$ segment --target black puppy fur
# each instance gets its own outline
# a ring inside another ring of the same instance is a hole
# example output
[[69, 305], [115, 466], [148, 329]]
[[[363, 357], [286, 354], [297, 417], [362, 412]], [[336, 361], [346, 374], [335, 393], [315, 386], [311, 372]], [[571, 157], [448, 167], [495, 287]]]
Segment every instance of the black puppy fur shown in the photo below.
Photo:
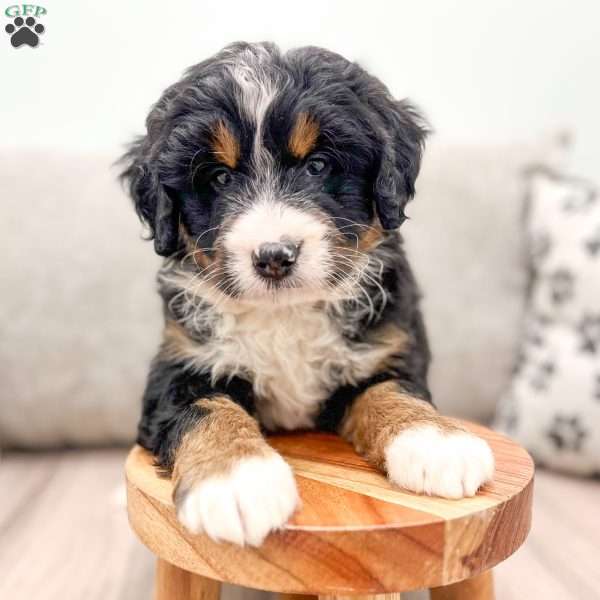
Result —
[[[368, 309], [357, 298], [346, 297], [333, 308], [319, 301], [350, 349], [374, 343], [391, 330], [406, 338], [405, 344], [391, 352], [387, 360], [360, 381], [334, 381], [313, 419], [314, 427], [335, 432], [356, 396], [376, 383], [394, 380], [410, 395], [430, 401], [426, 377], [430, 357], [419, 305], [419, 294], [397, 230], [404, 220], [404, 207], [414, 193], [426, 131], [424, 120], [408, 101], [395, 101], [382, 83], [355, 64], [332, 52], [309, 46], [283, 54], [272, 44], [236, 44], [229, 46], [214, 57], [190, 68], [182, 79], [166, 90], [147, 118], [147, 133], [132, 144], [124, 159], [126, 167], [123, 173], [140, 218], [149, 228], [157, 253], [166, 258], [159, 279], [166, 323], [176, 323], [193, 344], [209, 343], [214, 333], [210, 315], [217, 303], [206, 297], [191, 297], [170, 277], [173, 273], [204, 276], [198, 262], [209, 271], [215, 261], [226, 266], [212, 280], [216, 290], [234, 302], [245, 297], [222, 241], [234, 221], [247, 207], [239, 198], [255, 198], [268, 170], [278, 193], [299, 210], [316, 211], [335, 228], [342, 247], [362, 246], [362, 252], [379, 267], [358, 281], [372, 302]], [[189, 362], [170, 353], [165, 343], [151, 365], [137, 441], [156, 455], [158, 463], [167, 470], [172, 468], [182, 437], [202, 419], [206, 411], [195, 404], [197, 399], [226, 395], [252, 415], [257, 415], [253, 373], [237, 373], [213, 378], [209, 368], [191, 368]], [[240, 101], [240, 86], [230, 68], [241, 57], [256, 70], [258, 77], [274, 82], [275, 91], [260, 124], [261, 149], [255, 150], [257, 123], [249, 118]], [[300, 115], [307, 115], [319, 125], [316, 139], [307, 156], [301, 158], [291, 153], [289, 140]], [[214, 148], [220, 124], [225, 124], [230, 137], [221, 141], [231, 155], [223, 164]], [[334, 266], [329, 285], [348, 275], [348, 259]], [[270, 167], [261, 171], [262, 160], [269, 161]], [[269, 311], [271, 304], [266, 302], [262, 310]]]

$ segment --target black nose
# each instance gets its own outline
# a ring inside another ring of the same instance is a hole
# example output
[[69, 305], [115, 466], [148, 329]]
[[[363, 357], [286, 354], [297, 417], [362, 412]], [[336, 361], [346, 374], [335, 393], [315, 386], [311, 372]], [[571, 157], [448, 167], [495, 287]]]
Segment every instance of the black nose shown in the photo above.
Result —
[[253, 263], [256, 271], [263, 277], [276, 280], [282, 279], [291, 271], [297, 259], [299, 252], [299, 246], [290, 241], [284, 241], [273, 243], [264, 243], [252, 254]]

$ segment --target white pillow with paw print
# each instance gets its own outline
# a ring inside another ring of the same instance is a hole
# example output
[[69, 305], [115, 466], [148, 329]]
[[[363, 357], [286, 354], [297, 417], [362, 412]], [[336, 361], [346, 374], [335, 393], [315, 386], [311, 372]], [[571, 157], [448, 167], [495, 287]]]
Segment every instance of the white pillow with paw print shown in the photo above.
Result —
[[600, 192], [589, 183], [540, 171], [531, 174], [526, 220], [531, 276], [531, 283], [525, 330], [512, 384], [499, 404], [496, 425], [526, 446], [540, 464], [581, 474], [600, 474]]

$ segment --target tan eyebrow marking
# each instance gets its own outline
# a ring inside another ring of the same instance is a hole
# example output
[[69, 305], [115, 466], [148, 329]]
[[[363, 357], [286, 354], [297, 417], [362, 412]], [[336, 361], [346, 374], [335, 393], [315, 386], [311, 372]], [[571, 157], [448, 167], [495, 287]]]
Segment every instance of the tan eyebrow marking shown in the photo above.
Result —
[[212, 143], [213, 153], [218, 161], [233, 169], [237, 166], [240, 156], [240, 147], [238, 141], [228, 128], [223, 121], [218, 121], [213, 132]]
[[288, 143], [289, 150], [295, 157], [301, 159], [305, 158], [314, 147], [316, 143], [319, 133], [319, 125], [311, 116], [304, 112], [299, 114], [290, 136]]

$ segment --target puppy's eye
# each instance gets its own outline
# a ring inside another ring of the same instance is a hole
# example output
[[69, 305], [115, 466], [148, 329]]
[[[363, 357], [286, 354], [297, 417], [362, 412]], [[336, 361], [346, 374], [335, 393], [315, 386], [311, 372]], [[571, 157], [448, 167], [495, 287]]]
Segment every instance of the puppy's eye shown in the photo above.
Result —
[[306, 165], [306, 170], [309, 175], [313, 176], [317, 176], [322, 175], [326, 173], [328, 169], [328, 163], [324, 158], [316, 157], [309, 160]]
[[214, 187], [218, 189], [222, 189], [226, 187], [230, 184], [232, 178], [231, 174], [228, 170], [224, 169], [219, 169], [213, 173], [211, 179], [211, 183]]

